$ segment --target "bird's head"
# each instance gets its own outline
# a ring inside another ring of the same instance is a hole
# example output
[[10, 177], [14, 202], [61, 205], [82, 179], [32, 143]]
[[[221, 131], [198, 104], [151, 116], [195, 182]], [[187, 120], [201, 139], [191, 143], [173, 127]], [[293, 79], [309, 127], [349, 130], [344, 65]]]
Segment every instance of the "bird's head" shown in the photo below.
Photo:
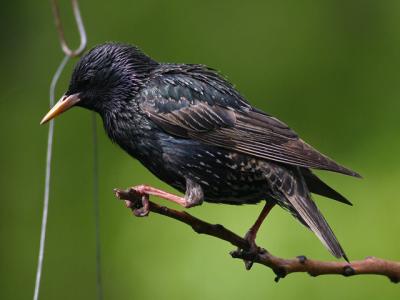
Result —
[[128, 101], [134, 97], [145, 81], [150, 73], [158, 64], [133, 46], [113, 43], [108, 43], [95, 47], [79, 60], [74, 69], [68, 90], [47, 114], [42, 120], [41, 124], [45, 123], [65, 111], [74, 106], [80, 106], [101, 113], [118, 105], [122, 102]]

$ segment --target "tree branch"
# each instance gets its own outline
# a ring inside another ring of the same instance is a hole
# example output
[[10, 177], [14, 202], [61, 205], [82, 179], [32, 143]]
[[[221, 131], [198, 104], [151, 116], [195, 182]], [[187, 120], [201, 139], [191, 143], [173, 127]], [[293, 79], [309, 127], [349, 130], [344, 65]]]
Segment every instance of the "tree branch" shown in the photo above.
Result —
[[[293, 259], [285, 259], [277, 257], [273, 255], [263, 248], [259, 248], [258, 253], [249, 253], [250, 246], [246, 240], [219, 224], [211, 224], [195, 217], [184, 211], [179, 211], [148, 201], [149, 211], [172, 218], [188, 225], [197, 233], [209, 235], [228, 242], [242, 250], [231, 252], [232, 257], [261, 264], [272, 269], [276, 276], [275, 281], [277, 282], [281, 279], [292, 273], [302, 272], [307, 273], [313, 277], [321, 275], [334, 274], [342, 275], [347, 277], [356, 275], [369, 274], [386, 276], [394, 283], [400, 283], [400, 262], [393, 261], [372, 257], [368, 257], [363, 260], [349, 262], [331, 262], [309, 259], [304, 256], [300, 256]], [[122, 190], [116, 189], [114, 192], [118, 198], [125, 201], [127, 205], [133, 212], [142, 206], [139, 198], [128, 190]]]

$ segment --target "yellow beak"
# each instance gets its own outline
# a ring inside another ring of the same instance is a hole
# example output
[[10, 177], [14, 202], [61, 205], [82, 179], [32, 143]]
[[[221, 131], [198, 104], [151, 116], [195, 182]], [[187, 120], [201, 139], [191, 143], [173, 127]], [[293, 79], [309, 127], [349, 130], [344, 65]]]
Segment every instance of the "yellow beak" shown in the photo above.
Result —
[[40, 123], [41, 125], [49, 121], [57, 116], [62, 113], [66, 111], [80, 101], [79, 94], [73, 94], [71, 95], [64, 95], [43, 118]]

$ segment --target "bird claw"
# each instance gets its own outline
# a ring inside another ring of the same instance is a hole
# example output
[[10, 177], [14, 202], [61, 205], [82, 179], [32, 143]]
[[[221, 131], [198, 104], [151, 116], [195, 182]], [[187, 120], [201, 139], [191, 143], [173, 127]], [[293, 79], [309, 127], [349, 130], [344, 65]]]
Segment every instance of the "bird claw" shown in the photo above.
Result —
[[143, 217], [148, 216], [149, 212], [150, 212], [149, 207], [149, 196], [146, 194], [142, 193], [134, 188], [130, 188], [126, 190], [114, 189], [114, 192], [117, 198], [124, 200], [126, 207], [131, 209], [136, 217]]
[[143, 207], [136, 209], [133, 210], [134, 215], [137, 217], [143, 217], [148, 216], [149, 212], [149, 211], [148, 207], [143, 206]]
[[[249, 249], [247, 250], [243, 250], [245, 249], [238, 248], [230, 253], [232, 257], [239, 257], [256, 258], [258, 254], [262, 253], [262, 249], [256, 245], [255, 241], [254, 236], [250, 231], [248, 232], [247, 232], [244, 238], [248, 243], [249, 245]], [[252, 260], [247, 260], [243, 259], [245, 266], [246, 270], [250, 270], [252, 268], [254, 261]]]

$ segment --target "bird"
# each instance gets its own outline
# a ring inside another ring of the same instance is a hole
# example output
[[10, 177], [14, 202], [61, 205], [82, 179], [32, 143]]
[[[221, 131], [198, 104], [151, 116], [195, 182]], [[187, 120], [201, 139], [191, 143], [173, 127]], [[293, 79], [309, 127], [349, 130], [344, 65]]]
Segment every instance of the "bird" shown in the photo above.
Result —
[[[151, 195], [169, 200], [187, 208], [199, 205], [203, 202], [237, 205], [265, 202], [260, 214], [245, 236], [252, 250], [256, 249], [256, 236], [261, 225], [273, 207], [278, 204], [314, 233], [334, 257], [348, 259], [344, 250], [310, 194], [317, 194], [352, 206], [346, 198], [325, 183], [313, 173], [313, 169], [324, 170], [361, 178], [358, 173], [337, 163], [305, 142], [285, 123], [250, 104], [227, 79], [214, 69], [200, 64], [159, 63], [133, 45], [120, 43], [105, 43], [90, 49], [75, 65], [67, 91], [42, 120], [41, 125], [73, 107], [80, 107], [96, 112], [101, 116], [105, 130], [110, 139], [130, 155], [139, 161], [154, 175], [183, 194], [178, 196], [148, 185], [132, 186], [132, 191], [146, 199]], [[148, 205], [143, 205], [136, 213], [141, 216], [148, 215]]]

